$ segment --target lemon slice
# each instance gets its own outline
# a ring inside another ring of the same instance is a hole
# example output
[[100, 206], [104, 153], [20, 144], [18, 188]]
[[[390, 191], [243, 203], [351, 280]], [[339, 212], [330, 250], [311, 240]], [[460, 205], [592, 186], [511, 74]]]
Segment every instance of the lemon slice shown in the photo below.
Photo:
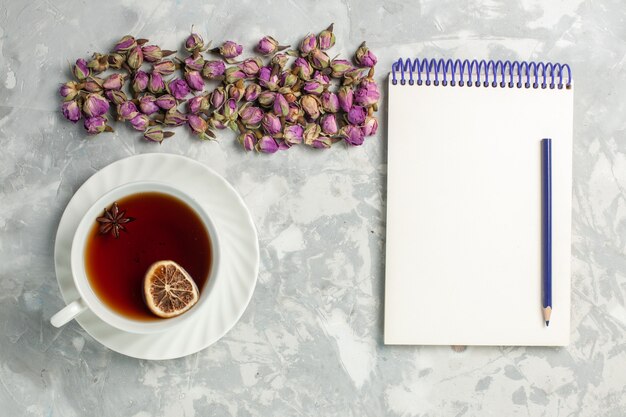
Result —
[[175, 262], [170, 260], [159, 261], [151, 265], [146, 273], [144, 280], [144, 298], [149, 309], [156, 315], [163, 318], [169, 318], [177, 316], [189, 310], [192, 306], [196, 304], [199, 298], [199, 291], [194, 281], [184, 268]]

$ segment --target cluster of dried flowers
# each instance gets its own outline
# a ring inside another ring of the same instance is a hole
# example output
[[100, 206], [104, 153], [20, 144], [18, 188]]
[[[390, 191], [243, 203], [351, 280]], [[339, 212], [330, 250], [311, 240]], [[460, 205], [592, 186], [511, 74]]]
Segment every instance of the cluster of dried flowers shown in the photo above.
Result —
[[[189, 56], [169, 59], [176, 51], [162, 50], [158, 45], [149, 45], [147, 40], [124, 36], [109, 54], [94, 54], [91, 60], [78, 59], [72, 69], [76, 81], [70, 81], [60, 86], [60, 94], [64, 99], [61, 113], [74, 124], [84, 117], [84, 128], [92, 135], [111, 130], [107, 115], [111, 107], [115, 107], [118, 120], [127, 121], [149, 141], [161, 143], [164, 139], [172, 136], [174, 132], [163, 130], [169, 127], [186, 125], [201, 139], [216, 138], [212, 130], [229, 128], [238, 133], [238, 139], [244, 149], [270, 153], [299, 144], [317, 148], [326, 148], [341, 140], [350, 145], [361, 145], [365, 137], [376, 134], [378, 122], [374, 115], [380, 97], [379, 88], [373, 78], [377, 58], [364, 43], [357, 49], [353, 62], [344, 59], [330, 58], [326, 51], [336, 43], [332, 25], [317, 35], [307, 35], [296, 50], [280, 44], [270, 36], [262, 37], [255, 50], [262, 56], [240, 59], [244, 47], [232, 41], [224, 42], [220, 47], [209, 49], [198, 34], [192, 33], [183, 44]], [[216, 80], [220, 84], [212, 92], [205, 91], [206, 80]]]

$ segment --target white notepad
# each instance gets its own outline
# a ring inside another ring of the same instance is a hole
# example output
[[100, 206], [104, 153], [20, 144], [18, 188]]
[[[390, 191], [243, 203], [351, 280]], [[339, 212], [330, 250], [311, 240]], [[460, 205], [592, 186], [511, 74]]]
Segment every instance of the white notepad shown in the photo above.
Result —
[[[485, 69], [489, 69], [487, 86], [458, 86], [460, 73], [467, 82], [469, 73], [459, 65], [428, 69], [404, 62], [389, 77], [386, 271], [384, 340], [386, 344], [434, 345], [528, 345], [559, 346], [568, 344], [570, 327], [570, 276], [573, 88], [569, 74], [562, 68], [521, 65], [506, 66], [490, 64], [478, 75], [475, 67], [471, 79], [485, 81]], [[549, 328], [544, 325], [541, 300], [541, 138], [552, 138], [553, 310]], [[456, 76], [456, 86], [450, 86], [452, 71]], [[444, 71], [448, 86], [442, 85]], [[425, 84], [427, 71], [431, 85]], [[542, 88], [544, 71], [547, 84]], [[439, 85], [433, 85], [436, 73]]]

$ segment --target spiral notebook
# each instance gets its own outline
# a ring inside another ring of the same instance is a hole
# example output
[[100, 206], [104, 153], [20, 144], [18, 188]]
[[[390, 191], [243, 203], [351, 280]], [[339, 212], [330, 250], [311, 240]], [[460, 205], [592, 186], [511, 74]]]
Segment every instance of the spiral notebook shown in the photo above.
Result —
[[[568, 344], [570, 323], [570, 261], [571, 225], [573, 88], [570, 66], [552, 63], [401, 59], [393, 65], [389, 78], [388, 127], [387, 227], [384, 340], [386, 344], [434, 345], [531, 345], [558, 346]], [[541, 138], [552, 138], [552, 218], [553, 308], [550, 326], [546, 328], [542, 315], [541, 292]]]

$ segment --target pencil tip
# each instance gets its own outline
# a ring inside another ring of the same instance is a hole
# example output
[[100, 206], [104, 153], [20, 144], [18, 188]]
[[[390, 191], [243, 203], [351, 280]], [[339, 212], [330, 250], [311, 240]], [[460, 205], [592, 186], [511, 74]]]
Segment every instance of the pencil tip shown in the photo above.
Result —
[[546, 327], [548, 327], [550, 322], [548, 319], [545, 323], [546, 325]]

